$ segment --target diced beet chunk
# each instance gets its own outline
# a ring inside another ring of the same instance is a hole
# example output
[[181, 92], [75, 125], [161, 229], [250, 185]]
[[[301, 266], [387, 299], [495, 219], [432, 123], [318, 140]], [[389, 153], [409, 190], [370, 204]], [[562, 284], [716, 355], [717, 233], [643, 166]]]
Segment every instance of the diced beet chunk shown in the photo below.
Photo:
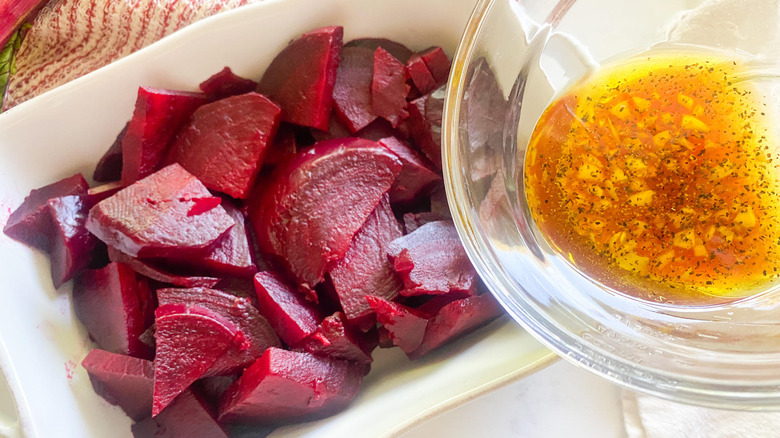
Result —
[[380, 46], [374, 53], [373, 73], [371, 87], [371, 107], [373, 114], [383, 118], [390, 122], [393, 127], [398, 126], [401, 120], [409, 116], [405, 108], [407, 104], [406, 100], [410, 87], [406, 84], [404, 76], [404, 65]]
[[437, 221], [425, 224], [411, 233], [393, 241], [389, 246], [388, 254], [393, 260], [395, 270], [401, 275], [405, 288], [401, 293], [405, 295], [429, 294], [433, 295], [450, 293], [454, 291], [472, 293], [476, 293], [477, 275], [464, 250], [454, 225], [449, 221]]
[[442, 117], [445, 94], [445, 87], [441, 86], [432, 92], [416, 99], [410, 102], [407, 108], [409, 113], [408, 123], [411, 136], [422, 151], [431, 161], [437, 169], [442, 170], [441, 139], [441, 133]]
[[410, 49], [401, 43], [391, 40], [383, 38], [360, 38], [358, 39], [352, 40], [345, 44], [344, 47], [362, 47], [370, 49], [372, 52], [381, 47], [402, 63], [406, 63], [413, 53]]
[[410, 205], [420, 201], [426, 195], [430, 194], [430, 189], [442, 180], [428, 160], [421, 156], [406, 144], [394, 137], [390, 137], [379, 140], [379, 143], [387, 148], [399, 157], [402, 163], [402, 168], [399, 175], [390, 191], [390, 201], [394, 204]]
[[409, 356], [413, 359], [418, 358], [432, 350], [491, 321], [500, 315], [502, 311], [501, 307], [489, 293], [456, 300], [442, 307], [432, 319], [428, 322], [422, 342]]
[[432, 212], [421, 212], [419, 213], [405, 213], [403, 216], [405, 234], [408, 234], [414, 231], [418, 228], [430, 222], [438, 221], [446, 219], [445, 217], [438, 213]]
[[143, 260], [132, 257], [119, 251], [112, 247], [107, 248], [109, 258], [111, 261], [125, 264], [137, 273], [156, 281], [182, 287], [211, 287], [218, 283], [220, 279], [215, 277], [182, 275], [170, 272], [148, 260]]
[[255, 275], [255, 286], [259, 303], [260, 311], [283, 341], [289, 345], [298, 344], [301, 340], [315, 331], [320, 320], [317, 307], [304, 299], [302, 295], [294, 290], [277, 274], [270, 272], [261, 272]]
[[227, 438], [228, 436], [217, 421], [211, 407], [202, 397], [190, 389], [182, 393], [165, 409], [153, 418], [148, 418], [133, 425], [132, 430], [134, 438]]
[[407, 62], [405, 66], [405, 73], [420, 94], [423, 95], [428, 94], [436, 88], [437, 84], [435, 79], [422, 58], [417, 54], [413, 54]]
[[86, 229], [85, 224], [90, 206], [87, 201], [87, 195], [69, 195], [48, 200], [47, 207], [52, 225], [50, 240], [50, 253], [51, 275], [55, 288], [59, 288], [63, 284], [87, 268], [92, 258], [92, 253], [98, 240]]
[[63, 196], [86, 194], [89, 186], [81, 174], [77, 174], [40, 188], [32, 190], [19, 207], [11, 213], [3, 230], [6, 235], [18, 241], [46, 251], [50, 248], [51, 223], [47, 211], [47, 202], [52, 199]]
[[343, 313], [337, 312], [325, 318], [313, 333], [304, 339], [299, 346], [314, 355], [346, 360], [365, 365], [372, 363], [371, 352], [371, 346], [366, 343], [363, 338], [365, 334], [350, 326]]
[[432, 47], [419, 54], [438, 85], [445, 83], [448, 79], [451, 63], [449, 59], [442, 49], [441, 47]]
[[219, 421], [229, 421], [283, 423], [298, 420], [317, 418], [332, 414], [346, 407], [357, 394], [362, 382], [362, 374], [359, 367], [347, 361], [319, 358], [308, 353], [289, 351], [270, 347], [259, 360], [246, 369], [242, 376], [226, 391], [219, 404]]
[[387, 256], [388, 245], [403, 234], [390, 206], [389, 199], [385, 197], [378, 205], [355, 236], [349, 249], [343, 259], [335, 263], [329, 272], [337, 295], [348, 320], [362, 330], [367, 330], [376, 323], [372, 311], [366, 299], [366, 295], [382, 297], [389, 300], [397, 296], [402, 287], [400, 279], [395, 273]]
[[177, 396], [199, 378], [203, 377], [213, 364], [231, 349], [241, 350], [246, 348], [243, 332], [230, 320], [204, 307], [196, 305], [189, 306], [176, 304], [170, 304], [156, 308], [155, 323], [156, 354], [154, 362], [154, 398], [151, 416], [156, 416]]
[[221, 192], [236, 198], [246, 198], [262, 165], [262, 161], [266, 149], [273, 138], [279, 123], [280, 108], [266, 97], [254, 92], [244, 94], [228, 97], [199, 107], [177, 137], [170, 149], [167, 161], [178, 163], [197, 178], [209, 189]]
[[106, 182], [117, 181], [121, 179], [122, 165], [123, 160], [122, 155], [122, 142], [128, 128], [129, 121], [123, 128], [117, 136], [115, 140], [98, 162], [93, 173], [93, 179], [98, 182]]
[[257, 82], [246, 78], [241, 77], [232, 72], [230, 68], [226, 66], [220, 72], [216, 73], [204, 81], [199, 84], [199, 88], [203, 91], [210, 100], [217, 100], [231, 96], [247, 93], [255, 90], [257, 86]]
[[73, 290], [73, 303], [75, 313], [99, 347], [110, 352], [144, 358], [152, 358], [152, 351], [139, 338], [154, 319], [150, 303], [153, 298], [146, 280], [137, 277], [135, 272], [127, 265], [119, 263], [111, 263], [102, 269], [88, 270], [76, 279]]
[[438, 214], [447, 219], [451, 219], [451, 211], [450, 211], [445, 188], [443, 184], [439, 184], [432, 189], [430, 196], [430, 211], [433, 213]]
[[276, 56], [265, 72], [257, 88], [258, 92], [268, 96], [282, 108], [282, 121], [319, 129], [326, 130], [331, 110], [333, 91], [342, 46], [343, 28], [339, 26], [332, 26], [318, 29], [305, 34], [293, 41]]
[[372, 141], [353, 138], [323, 141], [298, 155], [284, 166], [278, 168], [269, 182], [262, 189], [261, 197], [249, 212], [259, 244], [264, 253], [280, 258], [286, 265], [301, 290], [309, 290], [323, 280], [328, 265], [342, 258], [347, 251], [354, 236], [391, 186], [401, 169], [400, 161], [387, 149]]
[[108, 245], [130, 256], [139, 257], [191, 256], [198, 253], [202, 254], [226, 231], [236, 223], [220, 205], [199, 215], [187, 215], [198, 199], [212, 197], [200, 181], [177, 164], [173, 164], [123, 189], [99, 203], [90, 210], [87, 222], [87, 229]]
[[286, 123], [281, 123], [273, 139], [266, 152], [263, 162], [263, 166], [275, 166], [285, 161], [292, 155], [297, 152], [299, 148], [296, 130], [296, 126]]
[[130, 184], [149, 175], [158, 169], [169, 145], [177, 133], [197, 108], [209, 101], [204, 94], [193, 93], [144, 87], [139, 87], [134, 113], [122, 141], [122, 183]]
[[232, 373], [250, 364], [260, 357], [265, 349], [271, 346], [281, 346], [280, 340], [269, 323], [254, 306], [249, 299], [237, 297], [218, 290], [203, 288], [165, 288], [157, 290], [158, 301], [160, 306], [169, 304], [196, 305], [206, 308], [226, 318], [235, 324], [243, 334], [247, 348], [240, 351], [231, 350], [215, 362], [206, 374], [211, 375], [223, 375]]
[[371, 92], [373, 77], [374, 51], [364, 47], [345, 47], [342, 51], [333, 93], [333, 109], [340, 122], [346, 126], [350, 132], [354, 133], [360, 130], [377, 118], [372, 109]]
[[409, 354], [415, 351], [421, 344], [423, 340], [429, 316], [415, 309], [377, 297], [367, 297], [368, 301], [373, 309], [376, 313], [377, 321], [381, 324], [393, 345], [397, 346], [402, 349], [405, 353]]
[[113, 353], [98, 349], [92, 349], [82, 362], [82, 365], [88, 373], [92, 386], [96, 393], [113, 405], [117, 405], [132, 419], [138, 421], [150, 415], [152, 406], [154, 369], [151, 361], [120, 354]]

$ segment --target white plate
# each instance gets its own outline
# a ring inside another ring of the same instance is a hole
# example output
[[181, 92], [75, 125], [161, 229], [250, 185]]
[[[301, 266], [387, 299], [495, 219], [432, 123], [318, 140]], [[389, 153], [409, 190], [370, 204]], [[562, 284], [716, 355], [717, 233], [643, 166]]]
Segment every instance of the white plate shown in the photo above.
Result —
[[[81, 171], [87, 175], [131, 114], [138, 85], [194, 90], [199, 82], [228, 64], [239, 75], [257, 78], [276, 53], [294, 37], [318, 26], [340, 24], [345, 26], [345, 40], [366, 36], [380, 36], [399, 40], [418, 50], [437, 43], [453, 54], [474, 0], [272, 0], [205, 19], [135, 54], [27, 102], [0, 116], [0, 226], [31, 189]], [[72, 312], [69, 284], [58, 291], [52, 289], [47, 258], [0, 234], [0, 364], [15, 399], [19, 425], [0, 414], [0, 436], [14, 436], [21, 429], [25, 437], [130, 437], [130, 421], [122, 412], [95, 395], [80, 362], [92, 346]], [[330, 418], [276, 432], [288, 436], [392, 436], [425, 418], [527, 374], [551, 361], [551, 353], [505, 318], [418, 362], [410, 362], [398, 351], [381, 351], [359, 397], [345, 412]], [[11, 405], [0, 398], [0, 410]]]

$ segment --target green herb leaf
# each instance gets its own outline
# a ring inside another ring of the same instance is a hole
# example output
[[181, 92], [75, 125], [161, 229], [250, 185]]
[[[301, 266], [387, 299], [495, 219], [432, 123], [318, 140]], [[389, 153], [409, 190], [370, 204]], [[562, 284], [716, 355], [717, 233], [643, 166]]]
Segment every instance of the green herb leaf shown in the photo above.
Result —
[[11, 35], [9, 39], [0, 51], [0, 112], [2, 112], [3, 102], [6, 95], [11, 75], [15, 73], [15, 63], [16, 55], [21, 45], [24, 34], [31, 24], [24, 24]]

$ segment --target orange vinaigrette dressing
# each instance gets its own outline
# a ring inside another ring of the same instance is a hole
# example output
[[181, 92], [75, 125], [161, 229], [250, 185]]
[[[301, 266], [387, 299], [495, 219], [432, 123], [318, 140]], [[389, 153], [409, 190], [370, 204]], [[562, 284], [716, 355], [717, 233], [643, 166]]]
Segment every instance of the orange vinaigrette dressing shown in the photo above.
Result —
[[780, 274], [780, 190], [777, 153], [765, 104], [750, 83], [737, 79], [746, 73], [740, 63], [708, 54], [659, 52], [606, 68], [574, 87], [546, 109], [537, 125], [526, 153], [525, 182], [527, 199], [534, 220], [550, 243], [577, 267], [608, 286], [645, 299], [682, 303], [705, 303], [714, 299], [746, 296], [773, 284]]

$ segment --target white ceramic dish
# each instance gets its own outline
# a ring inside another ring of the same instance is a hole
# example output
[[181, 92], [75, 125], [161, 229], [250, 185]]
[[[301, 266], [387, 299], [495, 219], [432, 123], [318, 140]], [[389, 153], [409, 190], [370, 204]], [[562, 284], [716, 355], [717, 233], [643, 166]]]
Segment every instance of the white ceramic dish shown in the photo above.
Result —
[[[31, 189], [79, 172], [88, 173], [132, 113], [137, 85], [194, 90], [199, 82], [228, 64], [239, 75], [257, 78], [274, 55], [292, 38], [319, 25], [342, 24], [345, 28], [345, 40], [363, 36], [380, 36], [396, 39], [418, 50], [436, 43], [453, 53], [475, 1], [471, 0], [278, 0], [272, 0], [205, 19], [131, 56], [34, 99], [0, 115], [0, 226]], [[95, 395], [80, 362], [92, 346], [71, 309], [69, 284], [57, 291], [52, 288], [47, 257], [0, 234], [0, 365], [17, 406], [4, 398], [0, 382], [0, 436], [24, 436], [28, 438], [83, 437], [130, 437], [130, 421], [122, 412]], [[380, 351], [361, 394], [347, 411], [330, 418], [277, 431], [278, 436], [391, 436], [428, 417], [535, 370], [552, 360], [551, 353], [505, 318], [413, 364], [398, 351]]]

